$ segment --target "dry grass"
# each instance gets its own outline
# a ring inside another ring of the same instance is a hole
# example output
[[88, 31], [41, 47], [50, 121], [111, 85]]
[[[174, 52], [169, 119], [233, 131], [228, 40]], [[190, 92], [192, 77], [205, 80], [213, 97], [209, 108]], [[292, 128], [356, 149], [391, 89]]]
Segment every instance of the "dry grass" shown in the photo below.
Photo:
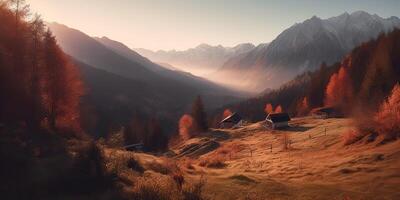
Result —
[[182, 186], [177, 185], [175, 180], [168, 176], [162, 176], [158, 177], [139, 177], [134, 180], [135, 184], [132, 189], [128, 192], [129, 199], [134, 199], [157, 200], [204, 200], [209, 199], [204, 196], [204, 187], [206, 183], [204, 179], [200, 179], [200, 181], [193, 183], [189, 183], [187, 182], [181, 185]]
[[190, 158], [184, 158], [180, 160], [179, 165], [183, 168], [190, 169], [188, 170], [193, 170], [195, 169], [194, 165], [194, 161]]
[[148, 164], [149, 169], [153, 170], [152, 171], [160, 173], [166, 175], [180, 172], [181, 170], [177, 162], [174, 160], [167, 158], [163, 157], [162, 159], [161, 157], [161, 162], [155, 161], [152, 162]]
[[223, 157], [219, 156], [208, 156], [208, 157], [201, 159], [199, 163], [200, 166], [210, 168], [222, 168], [226, 167], [225, 159]]
[[288, 133], [283, 133], [281, 136], [280, 140], [282, 145], [283, 150], [289, 150], [290, 148], [291, 143]]
[[178, 199], [179, 193], [179, 192], [172, 181], [167, 177], [162, 177], [139, 177], [134, 180], [134, 185], [132, 191], [130, 191], [130, 199], [136, 199], [157, 200], [171, 200]]
[[365, 135], [366, 134], [362, 132], [357, 130], [349, 130], [345, 132], [344, 132], [342, 137], [344, 145], [348, 145], [353, 144], [362, 139]]
[[226, 143], [224, 144], [211, 154], [208, 156], [214, 157], [218, 157], [222, 158], [226, 160], [230, 160], [237, 156], [238, 153], [245, 149], [245, 145], [242, 144], [236, 141], [237, 142], [232, 142]]

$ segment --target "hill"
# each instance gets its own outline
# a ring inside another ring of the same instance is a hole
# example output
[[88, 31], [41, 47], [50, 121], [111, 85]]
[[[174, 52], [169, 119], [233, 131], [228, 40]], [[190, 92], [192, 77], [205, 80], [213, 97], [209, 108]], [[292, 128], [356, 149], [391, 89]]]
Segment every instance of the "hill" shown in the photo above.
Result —
[[[204, 196], [213, 197], [213, 199], [314, 199], [367, 199], [371, 197], [378, 197], [384, 199], [396, 199], [400, 197], [397, 186], [400, 182], [399, 176], [400, 162], [399, 141], [379, 146], [379, 138], [374, 142], [367, 143], [363, 141], [349, 146], [343, 146], [342, 133], [353, 128], [349, 119], [315, 119], [307, 117], [292, 119], [291, 128], [284, 130], [267, 130], [261, 122], [250, 124], [237, 129], [222, 129], [214, 130], [207, 135], [194, 138], [172, 148], [178, 156], [169, 159], [156, 157], [138, 153], [118, 152], [123, 155], [136, 158], [147, 173], [151, 172], [162, 173], [179, 169], [185, 178], [187, 184], [195, 184], [200, 180], [206, 180], [202, 192]], [[217, 145], [200, 152], [182, 157], [192, 146], [206, 146], [213, 140]], [[284, 149], [283, 138], [287, 138], [289, 144], [288, 149]], [[109, 149], [109, 153], [116, 150]], [[159, 167], [155, 168], [155, 162]]]
[[[342, 77], [340, 81], [344, 84], [335, 88], [335, 93], [340, 97], [335, 104], [341, 104], [347, 114], [357, 111], [363, 110], [363, 112], [375, 112], [381, 103], [390, 93], [395, 84], [399, 82], [400, 78], [400, 64], [399, 60], [400, 52], [400, 31], [397, 29], [387, 34], [382, 34], [375, 39], [367, 42], [353, 49], [341, 62], [328, 66], [323, 63], [319, 69], [313, 72], [307, 72], [297, 76], [296, 78], [284, 84], [278, 89], [273, 90], [254, 98], [249, 99], [239, 103], [226, 106], [223, 108], [229, 108], [240, 113], [247, 119], [251, 121], [255, 121], [262, 120], [265, 116], [264, 108], [267, 103], [271, 103], [275, 107], [280, 105], [288, 112], [293, 115], [297, 115], [299, 104], [306, 98], [308, 109], [319, 107], [327, 104], [326, 99], [328, 94], [327, 89], [329, 83], [333, 83], [334, 75], [337, 77], [340, 71]], [[350, 95], [351, 97], [344, 102], [340, 100]], [[344, 95], [344, 91], [352, 93]], [[216, 113], [221, 113], [223, 109], [221, 109]]]
[[[64, 51], [72, 57], [80, 67], [87, 89], [86, 101], [93, 113], [86, 115], [95, 117], [100, 127], [94, 129], [101, 130], [101, 134], [96, 134], [102, 136], [113, 127], [117, 127], [123, 125], [133, 118], [134, 115], [153, 117], [163, 120], [168, 132], [175, 129], [178, 117], [186, 111], [195, 97], [200, 94], [203, 97], [208, 109], [212, 109], [230, 102], [234, 102], [242, 98], [243, 93], [228, 89], [201, 78], [192, 75], [184, 72], [167, 69], [152, 62], [131, 50], [121, 43], [103, 38], [103, 44], [83, 33], [77, 30], [55, 23], [49, 24], [49, 26], [54, 33], [58, 42]], [[93, 101], [96, 104], [91, 106], [89, 101]]]

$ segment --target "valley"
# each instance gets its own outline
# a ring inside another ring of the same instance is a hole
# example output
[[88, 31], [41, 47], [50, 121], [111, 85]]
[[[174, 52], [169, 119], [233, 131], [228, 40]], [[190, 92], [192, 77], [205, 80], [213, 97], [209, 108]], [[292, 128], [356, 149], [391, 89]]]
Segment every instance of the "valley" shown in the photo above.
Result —
[[400, 199], [400, 18], [400, 1], [384, 0], [362, 0], [336, 1], [309, 0], [287, 1], [176, 0], [84, 1], [44, 0], [0, 0], [0, 161], [0, 199], [11, 200], [61, 199], [98, 200], [314, 200], [396, 200]]
[[[122, 152], [127, 156], [133, 156], [146, 168], [144, 175], [155, 173], [148, 165], [153, 162], [176, 163], [183, 174], [186, 181], [195, 182], [201, 179], [206, 180], [204, 192], [213, 199], [376, 199], [397, 199], [400, 195], [398, 188], [400, 181], [400, 162], [399, 140], [384, 145], [380, 144], [382, 137], [370, 142], [364, 140], [348, 146], [343, 144], [343, 133], [353, 128], [350, 119], [343, 118], [317, 119], [310, 117], [294, 118], [290, 123], [291, 127], [285, 130], [269, 130], [264, 127], [262, 122], [252, 123], [236, 129], [215, 129], [203, 136], [191, 139], [182, 144], [176, 146], [172, 149], [178, 156], [168, 158], [168, 162], [161, 158], [139, 153]], [[209, 148], [209, 152], [193, 153], [187, 157], [179, 157], [188, 144], [200, 144], [209, 140], [218, 141], [219, 147]], [[224, 164], [217, 166], [202, 166], [202, 162], [207, 159], [218, 159]], [[282, 138], [286, 134], [290, 144], [288, 149], [284, 149]], [[174, 166], [170, 164], [166, 166]]]

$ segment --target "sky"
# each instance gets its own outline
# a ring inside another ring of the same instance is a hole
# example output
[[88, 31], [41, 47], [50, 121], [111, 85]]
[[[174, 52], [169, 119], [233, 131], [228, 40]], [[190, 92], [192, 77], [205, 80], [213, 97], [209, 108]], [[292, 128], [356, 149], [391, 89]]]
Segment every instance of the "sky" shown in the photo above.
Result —
[[323, 19], [339, 15], [345, 12], [349, 13], [360, 10], [366, 11], [372, 14], [377, 14], [382, 17], [400, 16], [400, 0], [338, 0], [332, 1], [318, 0], [26, 0], [32, 11], [40, 14], [46, 22], [57, 22], [82, 31], [91, 36], [105, 36], [124, 43], [131, 48], [144, 48], [154, 50], [182, 50], [194, 47], [202, 43], [213, 45], [233, 46], [242, 43], [249, 42], [255, 44], [270, 42], [284, 30], [294, 24], [299, 23], [315, 15]]

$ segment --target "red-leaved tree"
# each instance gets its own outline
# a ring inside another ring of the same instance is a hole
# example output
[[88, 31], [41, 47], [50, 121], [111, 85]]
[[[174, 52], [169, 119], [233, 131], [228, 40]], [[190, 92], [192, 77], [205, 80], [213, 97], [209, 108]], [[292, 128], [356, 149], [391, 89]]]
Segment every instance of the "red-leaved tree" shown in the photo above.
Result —
[[55, 38], [49, 30], [45, 33], [44, 40], [44, 62], [46, 78], [44, 79], [45, 97], [45, 103], [47, 110], [47, 118], [49, 126], [52, 130], [56, 130], [59, 128], [64, 128], [68, 127], [70, 128], [79, 129], [79, 110], [80, 98], [83, 94], [83, 89], [81, 80], [77, 68], [69, 60], [57, 44]]
[[230, 116], [234, 113], [229, 109], [225, 109], [223, 113], [223, 119], [225, 119], [225, 118]]
[[275, 109], [274, 113], [279, 113], [283, 112], [282, 106], [280, 105], [278, 105]]
[[193, 117], [187, 114], [186, 114], [182, 116], [179, 121], [179, 133], [182, 139], [186, 140], [192, 138], [190, 137], [194, 136], [197, 129], [196, 127], [196, 123], [194, 121]]
[[273, 112], [273, 106], [269, 103], [265, 105], [265, 109], [264, 110], [267, 115]]
[[342, 66], [339, 71], [339, 72], [332, 75], [326, 88], [325, 103], [325, 105], [330, 106], [335, 106], [341, 109], [342, 112], [349, 113], [348, 109], [350, 106], [352, 101], [353, 91], [352, 86], [351, 79], [345, 67], [343, 66]]
[[376, 126], [375, 128], [378, 133], [384, 135], [388, 139], [393, 139], [400, 135], [400, 84], [396, 84], [393, 89], [391, 94], [387, 100], [383, 102], [378, 112], [375, 116], [374, 118]]

